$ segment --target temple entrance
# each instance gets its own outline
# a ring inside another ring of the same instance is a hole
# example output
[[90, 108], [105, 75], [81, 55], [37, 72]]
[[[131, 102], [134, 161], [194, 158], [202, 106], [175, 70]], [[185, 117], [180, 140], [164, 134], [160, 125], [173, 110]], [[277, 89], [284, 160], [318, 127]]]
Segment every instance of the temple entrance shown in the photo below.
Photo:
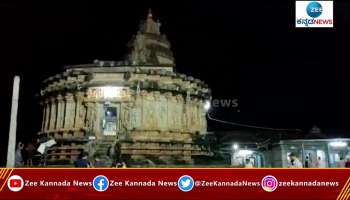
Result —
[[104, 136], [113, 136], [117, 135], [118, 128], [118, 113], [119, 109], [118, 109], [117, 105], [111, 104], [104, 104], [103, 108], [102, 125], [102, 132]]

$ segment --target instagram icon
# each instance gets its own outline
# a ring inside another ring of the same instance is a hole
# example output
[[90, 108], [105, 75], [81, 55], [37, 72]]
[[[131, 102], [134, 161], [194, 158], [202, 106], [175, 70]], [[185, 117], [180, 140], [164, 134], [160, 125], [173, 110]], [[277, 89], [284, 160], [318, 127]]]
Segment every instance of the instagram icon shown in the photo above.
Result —
[[261, 184], [262, 188], [266, 191], [268, 192], [272, 192], [277, 189], [278, 185], [278, 181], [274, 176], [270, 175], [269, 175], [267, 176], [266, 176], [262, 179]]

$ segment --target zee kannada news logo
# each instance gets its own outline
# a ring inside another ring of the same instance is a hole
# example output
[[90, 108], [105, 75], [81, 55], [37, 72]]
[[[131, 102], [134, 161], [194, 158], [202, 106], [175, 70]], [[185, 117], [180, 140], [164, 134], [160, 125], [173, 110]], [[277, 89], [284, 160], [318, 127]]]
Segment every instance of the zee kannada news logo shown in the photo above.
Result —
[[333, 27], [333, 1], [296, 1], [296, 10], [295, 14], [296, 20], [296, 27], [306, 27], [310, 28], [317, 27]]

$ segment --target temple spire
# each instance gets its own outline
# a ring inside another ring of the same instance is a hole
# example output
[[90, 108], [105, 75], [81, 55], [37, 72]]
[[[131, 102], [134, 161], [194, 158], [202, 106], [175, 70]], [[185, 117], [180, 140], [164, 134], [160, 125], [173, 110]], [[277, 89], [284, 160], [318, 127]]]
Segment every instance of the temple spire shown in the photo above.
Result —
[[150, 9], [149, 9], [146, 20], [141, 24], [140, 29], [141, 31], [145, 33], [160, 34], [160, 24], [159, 22], [155, 22], [153, 18], [152, 10]]
[[153, 9], [149, 8], [147, 17], [148, 19], [152, 19], [153, 20], [152, 10]]
[[128, 45], [131, 51], [128, 57], [128, 61], [133, 65], [142, 65], [165, 66], [175, 66], [173, 54], [170, 48], [170, 44], [165, 35], [161, 35], [160, 28], [161, 24], [160, 24], [159, 20], [155, 20], [151, 9], [149, 9], [147, 14], [146, 19], [142, 20], [140, 24], [139, 29], [136, 36], [130, 41]]

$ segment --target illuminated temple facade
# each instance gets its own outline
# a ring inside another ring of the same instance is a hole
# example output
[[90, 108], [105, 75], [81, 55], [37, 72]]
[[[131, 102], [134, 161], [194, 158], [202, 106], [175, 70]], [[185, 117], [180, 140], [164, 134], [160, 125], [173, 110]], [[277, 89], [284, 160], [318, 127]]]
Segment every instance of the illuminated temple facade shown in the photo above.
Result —
[[43, 112], [42, 128], [38, 136], [56, 139], [57, 144], [47, 151], [47, 165], [71, 165], [82, 150], [88, 152], [90, 160], [98, 157], [108, 163], [113, 161], [108, 154], [109, 148], [116, 144], [120, 144], [121, 154], [124, 161], [131, 163], [152, 163], [156, 165], [189, 164], [193, 164], [194, 156], [206, 156], [211, 155], [207, 148], [196, 141], [206, 134], [207, 128], [205, 104], [210, 98], [210, 90], [205, 83], [192, 77], [175, 72], [175, 63], [169, 42], [164, 34], [160, 34], [160, 23], [153, 20], [152, 13], [149, 13], [145, 21], [141, 22], [138, 32], [127, 45], [130, 51], [123, 61], [102, 61], [96, 60], [90, 64], [66, 66], [64, 72], [50, 77], [44, 81], [40, 95]]

